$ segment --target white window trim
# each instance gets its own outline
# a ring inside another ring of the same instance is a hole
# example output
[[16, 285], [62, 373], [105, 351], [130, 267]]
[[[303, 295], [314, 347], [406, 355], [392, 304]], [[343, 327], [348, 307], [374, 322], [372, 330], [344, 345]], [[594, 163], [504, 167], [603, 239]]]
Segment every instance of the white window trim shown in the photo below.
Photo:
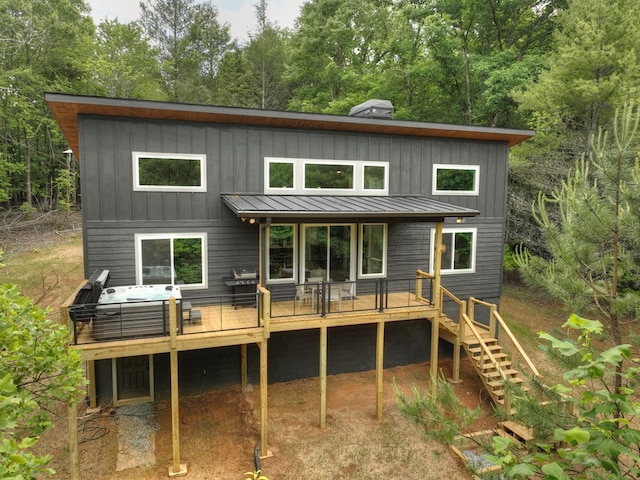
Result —
[[[134, 234], [135, 246], [135, 263], [136, 285], [143, 285], [142, 245], [142, 240], [164, 239], [169, 240], [191, 238], [197, 238], [201, 239], [202, 245], [202, 269], [203, 283], [195, 284], [184, 284], [180, 285], [180, 290], [199, 289], [208, 288], [208, 246], [206, 233], [173, 233], [169, 234]], [[173, 246], [171, 253], [173, 257]]]
[[[272, 224], [269, 228], [276, 226], [289, 226], [293, 227], [293, 278], [277, 279], [272, 279], [270, 276], [270, 261], [271, 263], [270, 243], [267, 241], [267, 257], [269, 264], [267, 270], [267, 283], [272, 284], [286, 284], [297, 283], [298, 275], [298, 254], [299, 250], [298, 245], [298, 224]], [[267, 231], [267, 240], [269, 239], [269, 231]]]
[[[206, 158], [206, 154], [167, 153], [132, 151], [133, 178], [133, 191], [191, 192], [207, 192]], [[200, 160], [200, 186], [180, 186], [148, 185], [140, 185], [139, 180], [139, 159], [142, 158], [166, 158], [175, 159], [196, 160]]]
[[[265, 194], [293, 194], [316, 195], [352, 195], [375, 196], [385, 196], [389, 194], [389, 162], [364, 161], [358, 160], [339, 160], [294, 158], [264, 157], [264, 174], [263, 185]], [[354, 175], [353, 182], [353, 188], [347, 189], [323, 188], [307, 188], [304, 186], [305, 180], [305, 167], [310, 164], [341, 165], [352, 166]], [[294, 184], [293, 188], [275, 188], [269, 186], [269, 177], [270, 171], [269, 167], [271, 163], [292, 163], [294, 166]], [[381, 189], [364, 189], [364, 171], [366, 166], [375, 166], [384, 167], [385, 171], [385, 186]]]
[[[359, 224], [358, 251], [359, 249], [358, 260], [358, 279], [381, 278], [386, 278], [387, 272], [388, 235], [388, 224], [372, 222], [370, 223], [363, 223]], [[382, 269], [382, 273], [368, 274], [363, 274], [363, 265], [364, 261], [363, 257], [364, 253], [363, 241], [364, 239], [363, 230], [366, 225], [383, 225], [383, 248]]]
[[[461, 165], [439, 164], [433, 164], [432, 181], [432, 195], [446, 195], [469, 196], [479, 196], [479, 189], [480, 165]], [[437, 190], [437, 176], [438, 170], [469, 170], [475, 172], [474, 181], [474, 187], [472, 191], [444, 190]]]
[[[443, 233], [472, 233], [471, 269], [460, 269], [442, 268], [440, 273], [444, 275], [455, 274], [464, 274], [475, 273], [476, 269], [477, 234], [477, 228], [443, 228]], [[435, 229], [431, 229], [431, 241], [430, 245], [432, 246], [429, 262], [429, 270], [432, 275], [434, 272], [434, 266], [433, 268], [434, 258], [433, 247], [435, 243]]]

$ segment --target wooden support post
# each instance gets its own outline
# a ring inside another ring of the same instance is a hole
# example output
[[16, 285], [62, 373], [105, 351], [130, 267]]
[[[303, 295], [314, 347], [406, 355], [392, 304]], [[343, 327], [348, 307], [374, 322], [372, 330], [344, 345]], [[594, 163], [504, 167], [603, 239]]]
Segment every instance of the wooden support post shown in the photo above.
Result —
[[89, 407], [93, 409], [97, 407], [97, 393], [96, 389], [95, 366], [95, 360], [88, 360], [86, 363], [87, 388], [87, 394], [89, 401]]
[[325, 428], [326, 424], [326, 406], [327, 384], [327, 327], [323, 325], [320, 329], [320, 357], [319, 362], [320, 370], [319, 374], [320, 380], [320, 428]]
[[267, 360], [268, 362], [267, 347], [268, 341], [265, 339], [259, 344], [260, 350], [260, 420], [261, 424], [260, 433], [260, 453], [261, 457], [266, 457], [268, 454], [267, 441], [268, 441], [267, 402], [268, 397], [267, 393], [268, 383], [268, 379]]
[[172, 444], [173, 460], [172, 464], [169, 468], [169, 477], [183, 476], [187, 474], [187, 469], [186, 464], [180, 464], [180, 426], [179, 403], [178, 361], [177, 338], [177, 326], [176, 303], [175, 297], [171, 296], [169, 300], [169, 318], [170, 340], [170, 370], [171, 392], [172, 437]]
[[77, 408], [76, 404], [68, 404], [68, 417], [69, 439], [70, 470], [70, 480], [80, 480], [79, 465], [79, 452], [78, 433], [77, 412]]
[[248, 359], [247, 352], [247, 345], [242, 343], [241, 348], [241, 387], [243, 392], [246, 392], [248, 384], [247, 377], [247, 370], [248, 372], [247, 363]]
[[377, 326], [377, 337], [376, 360], [376, 418], [380, 421], [382, 420], [383, 412], [383, 383], [384, 361], [384, 337], [385, 325], [384, 321], [380, 321]]
[[[434, 297], [434, 303], [439, 306], [442, 305], [440, 288], [441, 284], [442, 245], [443, 222], [437, 222], [434, 239], [433, 252], [434, 258], [433, 265], [434, 281], [433, 279]], [[431, 340], [431, 355], [430, 359], [431, 365], [431, 372], [432, 392], [436, 392], [438, 373], [438, 360], [439, 354], [438, 350], [439, 340], [439, 318], [442, 312], [438, 312], [432, 321]]]
[[460, 312], [458, 322], [458, 333], [455, 340], [453, 347], [454, 347], [453, 356], [453, 363], [452, 382], [460, 382], [460, 376], [461, 344], [464, 337], [464, 324], [465, 324], [464, 320], [463, 315], [466, 311], [466, 302], [462, 302], [462, 304], [460, 307]]

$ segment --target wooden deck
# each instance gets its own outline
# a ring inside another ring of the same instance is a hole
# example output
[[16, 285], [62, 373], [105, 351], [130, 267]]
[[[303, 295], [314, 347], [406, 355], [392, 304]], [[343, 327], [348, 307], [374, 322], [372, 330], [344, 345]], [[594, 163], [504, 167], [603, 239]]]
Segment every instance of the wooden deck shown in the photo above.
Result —
[[[263, 311], [266, 307], [222, 305], [193, 305], [192, 311], [200, 311], [201, 319], [189, 321], [187, 311], [183, 316], [182, 332], [178, 337], [178, 350], [185, 350], [254, 343], [268, 337], [271, 332], [281, 332], [329, 327], [367, 324], [385, 322], [433, 318], [437, 313], [437, 308], [423, 300], [416, 299], [414, 294], [407, 292], [388, 293], [385, 308], [375, 308], [375, 295], [364, 295], [354, 298], [331, 302], [331, 307], [325, 306], [325, 315], [322, 316], [321, 307], [310, 301], [289, 300], [272, 302], [270, 306], [270, 317]], [[95, 341], [92, 335], [92, 323], [83, 325], [78, 334], [76, 348], [80, 350], [84, 359], [112, 358], [116, 356], [165, 352], [169, 350], [169, 336], [154, 336], [134, 338], [113, 339], [109, 341]]]

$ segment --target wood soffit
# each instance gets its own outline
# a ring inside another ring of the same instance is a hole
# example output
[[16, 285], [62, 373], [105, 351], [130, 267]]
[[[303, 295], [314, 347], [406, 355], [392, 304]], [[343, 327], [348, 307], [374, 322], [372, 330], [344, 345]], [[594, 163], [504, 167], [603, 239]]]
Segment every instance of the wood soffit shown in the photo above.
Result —
[[238, 108], [110, 98], [47, 93], [46, 100], [54, 116], [77, 159], [79, 160], [79, 145], [78, 124], [80, 115], [87, 115], [177, 121], [245, 125], [266, 127], [395, 135], [420, 136], [503, 142], [513, 146], [534, 136], [535, 132], [531, 130], [524, 130], [443, 124], [395, 120], [383, 120], [357, 117]]

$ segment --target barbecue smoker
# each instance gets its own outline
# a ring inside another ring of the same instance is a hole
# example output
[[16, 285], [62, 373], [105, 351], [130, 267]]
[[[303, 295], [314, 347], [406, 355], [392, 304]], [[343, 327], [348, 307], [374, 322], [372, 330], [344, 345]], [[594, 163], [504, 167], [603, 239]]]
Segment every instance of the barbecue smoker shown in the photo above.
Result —
[[232, 271], [233, 276], [225, 278], [225, 284], [231, 287], [234, 298], [233, 304], [235, 308], [242, 306], [251, 306], [256, 307], [256, 285], [258, 285], [259, 281], [256, 269], [248, 268], [234, 268]]

